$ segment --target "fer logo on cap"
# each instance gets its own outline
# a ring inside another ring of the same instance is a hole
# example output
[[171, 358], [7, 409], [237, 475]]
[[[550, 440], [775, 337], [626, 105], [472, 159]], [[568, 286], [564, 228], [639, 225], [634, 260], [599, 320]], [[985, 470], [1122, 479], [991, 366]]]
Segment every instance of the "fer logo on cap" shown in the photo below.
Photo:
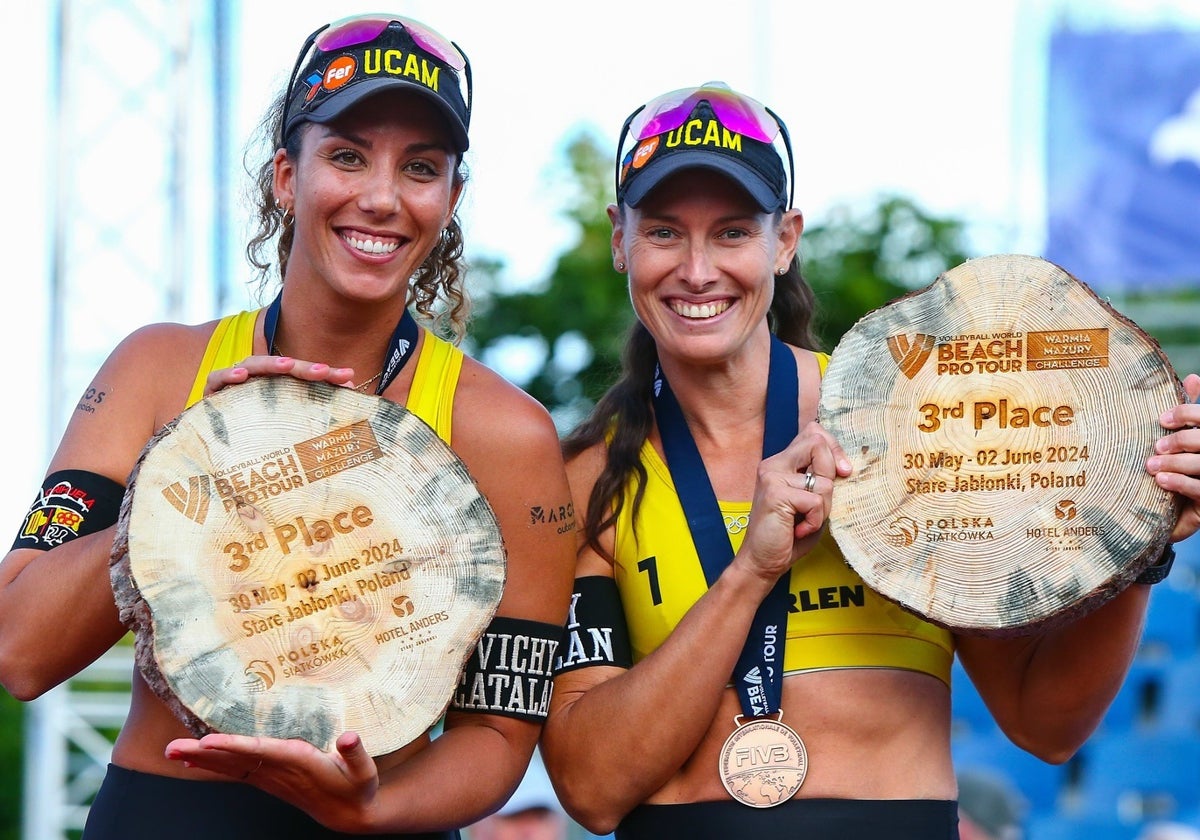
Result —
[[630, 166], [635, 169], [641, 168], [651, 158], [658, 147], [660, 142], [660, 137], [656, 136], [645, 141], [639, 145], [635, 152]]
[[331, 62], [324, 72], [321, 84], [326, 90], [333, 91], [349, 82], [354, 76], [357, 70], [357, 61], [353, 56], [343, 55]]

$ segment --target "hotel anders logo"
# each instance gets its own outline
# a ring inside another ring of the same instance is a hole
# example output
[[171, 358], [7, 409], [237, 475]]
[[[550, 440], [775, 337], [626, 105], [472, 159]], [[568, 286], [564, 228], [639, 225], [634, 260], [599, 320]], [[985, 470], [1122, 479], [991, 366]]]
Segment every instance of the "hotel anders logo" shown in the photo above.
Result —
[[912, 379], [922, 367], [933, 351], [935, 344], [935, 336], [918, 333], [911, 337], [906, 334], [892, 336], [887, 339], [888, 348], [899, 369], [908, 379]]
[[392, 600], [392, 609], [396, 616], [401, 617], [407, 617], [412, 615], [415, 610], [415, 606], [410, 597], [401, 594]]

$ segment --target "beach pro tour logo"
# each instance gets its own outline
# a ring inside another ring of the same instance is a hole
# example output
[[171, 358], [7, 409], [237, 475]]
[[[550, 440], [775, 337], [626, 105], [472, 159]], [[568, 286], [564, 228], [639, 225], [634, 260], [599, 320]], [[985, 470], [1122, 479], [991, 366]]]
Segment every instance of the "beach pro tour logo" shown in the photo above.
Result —
[[181, 482], [175, 482], [163, 489], [162, 493], [167, 502], [186, 517], [201, 525], [205, 522], [209, 507], [210, 491], [210, 483], [208, 475], [191, 476], [185, 484]]
[[918, 333], [910, 338], [907, 334], [891, 336], [887, 340], [889, 350], [900, 371], [909, 379], [914, 378], [931, 354], [935, 345], [935, 336]]
[[408, 339], [401, 339], [392, 353], [388, 360], [384, 374], [384, 380], [390, 380], [395, 371], [408, 354], [411, 344]]
[[743, 676], [743, 681], [746, 685], [746, 694], [755, 715], [765, 714], [768, 708], [762, 674], [758, 666], [754, 666]]

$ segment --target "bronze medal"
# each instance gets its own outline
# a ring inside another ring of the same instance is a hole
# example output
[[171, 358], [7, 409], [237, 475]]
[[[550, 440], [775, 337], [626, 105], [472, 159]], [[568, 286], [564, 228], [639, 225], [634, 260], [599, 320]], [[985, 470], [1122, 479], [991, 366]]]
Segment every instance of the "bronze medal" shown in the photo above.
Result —
[[801, 787], [807, 773], [807, 754], [804, 744], [796, 732], [782, 722], [782, 713], [779, 720], [771, 718], [756, 718], [744, 724], [740, 724], [741, 716], [735, 718], [736, 728], [726, 740], [721, 751], [719, 770], [722, 782], [729, 793], [735, 800], [751, 807], [762, 808], [772, 807], [790, 799]]

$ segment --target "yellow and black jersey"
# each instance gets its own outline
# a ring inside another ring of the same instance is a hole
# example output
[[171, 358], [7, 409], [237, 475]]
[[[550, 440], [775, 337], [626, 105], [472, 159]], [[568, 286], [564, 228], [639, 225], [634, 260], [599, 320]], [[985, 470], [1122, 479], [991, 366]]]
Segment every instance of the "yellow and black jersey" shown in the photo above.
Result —
[[[790, 572], [790, 601], [785, 652], [785, 673], [824, 669], [877, 667], [913, 670], [932, 675], [949, 685], [953, 650], [952, 635], [874, 593], [846, 562], [827, 528], [814, 550], [798, 560]], [[628, 627], [634, 663], [657, 649], [708, 587], [669, 469], [648, 440], [639, 455], [648, 477], [636, 522], [632, 518], [634, 486], [630, 481], [616, 525], [614, 573]], [[749, 519], [751, 503], [718, 501], [735, 552], [740, 547]]]
[[[464, 355], [460, 349], [424, 330], [424, 338], [416, 362], [416, 369], [405, 407], [432, 427], [445, 443], [451, 443], [453, 404]], [[258, 310], [234, 314], [223, 318], [214, 330], [188, 400], [188, 407], [202, 398], [208, 374], [215, 370], [236, 365], [252, 353]]]

